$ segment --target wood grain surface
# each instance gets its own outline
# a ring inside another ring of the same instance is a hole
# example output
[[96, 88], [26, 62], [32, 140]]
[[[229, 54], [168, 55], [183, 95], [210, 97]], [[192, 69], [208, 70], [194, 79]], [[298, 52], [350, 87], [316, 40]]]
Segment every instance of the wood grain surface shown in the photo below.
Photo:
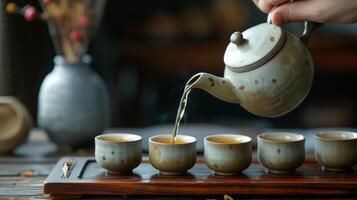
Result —
[[[54, 152], [55, 146], [42, 139], [44, 137], [38, 137], [40, 132], [36, 129], [31, 135], [37, 137], [30, 137], [26, 143], [16, 150], [14, 155], [0, 156], [0, 199], [20, 200], [27, 199], [50, 199], [49, 195], [44, 193], [44, 184], [45, 180], [60, 158], [64, 156], [89, 156], [93, 155], [93, 151], [64, 151]], [[298, 199], [349, 199], [357, 199], [357, 195], [353, 192], [347, 195], [348, 190], [340, 190], [343, 192], [333, 195], [324, 193], [324, 186], [322, 183], [321, 193], [312, 195], [284, 195], [280, 194], [276, 195], [261, 195], [254, 193], [243, 195], [245, 194], [232, 195], [232, 193], [227, 193], [236, 200], [248, 199], [250, 200], [255, 199], [274, 200], [278, 198], [291, 200]], [[82, 199], [130, 199], [134, 200], [139, 199], [151, 200], [155, 199], [160, 200], [168, 200], [177, 199], [181, 200], [188, 199], [213, 200], [224, 200], [223, 194], [213, 195], [206, 194], [200, 195], [189, 194], [188, 196], [176, 194], [172, 195], [138, 195], [82, 195]], [[83, 183], [90, 181], [89, 176], [99, 176], [98, 179], [102, 178], [104, 182], [109, 177], [100, 177], [105, 175], [105, 171], [92, 163], [90, 167], [95, 167], [98, 171], [94, 173], [83, 173], [83, 177], [88, 177]], [[337, 174], [336, 178], [332, 173], [330, 176], [337, 179], [341, 178], [355, 177], [356, 170], [351, 174]], [[314, 159], [313, 155], [307, 155], [306, 163], [314, 163]], [[57, 185], [56, 191], [60, 192], [64, 189], [61, 185]], [[78, 198], [79, 196], [68, 195], [65, 199]], [[24, 173], [31, 171], [30, 176], [25, 176]], [[198, 156], [198, 162], [202, 163], [203, 159]], [[157, 171], [152, 169], [152, 173], [157, 176]], [[257, 162], [253, 153], [253, 162]], [[320, 177], [310, 177], [310, 179], [317, 179]], [[212, 189], [208, 187], [204, 189], [207, 191]], [[333, 191], [337, 191], [332, 184]], [[252, 165], [248, 170], [251, 171]], [[261, 167], [257, 169], [263, 170]], [[158, 187], [161, 187], [158, 182]], [[97, 190], [95, 187], [93, 190]], [[61, 199], [63, 196], [59, 196]], [[351, 188], [350, 184], [348, 187]], [[118, 179], [119, 177], [114, 178]], [[298, 188], [296, 189], [303, 190]]]
[[[282, 175], [267, 174], [259, 164], [254, 161], [248, 169], [240, 176], [215, 176], [205, 165], [202, 159], [199, 159], [195, 166], [187, 174], [180, 176], [165, 176], [161, 175], [145, 160], [139, 167], [135, 169], [133, 175], [122, 176], [107, 174], [105, 170], [98, 166], [93, 158], [89, 157], [67, 157], [60, 160], [47, 178], [44, 185], [44, 192], [53, 196], [70, 195], [221, 195], [225, 194], [238, 195], [294, 195], [332, 195], [336, 196], [343, 195], [357, 195], [357, 170], [355, 169], [349, 172], [340, 173], [326, 172], [321, 171], [320, 167], [314, 162], [310, 161], [303, 164], [294, 174]], [[75, 160], [76, 164], [69, 178], [61, 178], [62, 174], [62, 164], [67, 160]]]

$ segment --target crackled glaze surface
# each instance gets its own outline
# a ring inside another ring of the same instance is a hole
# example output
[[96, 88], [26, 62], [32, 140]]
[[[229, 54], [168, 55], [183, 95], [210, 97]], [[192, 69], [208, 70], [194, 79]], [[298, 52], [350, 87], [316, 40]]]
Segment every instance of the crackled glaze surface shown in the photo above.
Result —
[[141, 147], [142, 139], [140, 136], [131, 134], [107, 134], [95, 137], [95, 157], [97, 164], [106, 169], [111, 173], [115, 173], [124, 174], [130, 173], [133, 169], [139, 165], [142, 159], [142, 149]]

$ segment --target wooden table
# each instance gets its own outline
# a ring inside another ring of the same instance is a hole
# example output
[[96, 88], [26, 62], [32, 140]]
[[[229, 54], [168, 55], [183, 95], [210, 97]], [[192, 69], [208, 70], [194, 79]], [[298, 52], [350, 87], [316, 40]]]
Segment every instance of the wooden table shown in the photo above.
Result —
[[49, 173], [59, 158], [63, 155], [69, 154], [64, 152], [58, 154], [57, 147], [52, 143], [48, 142], [48, 139], [45, 133], [39, 130], [35, 129], [30, 134], [27, 142], [19, 147], [10, 155], [0, 156], [0, 199], [48, 199], [48, 196], [43, 194], [43, 183]]
[[[49, 197], [43, 194], [43, 183], [49, 173], [59, 158], [63, 156], [74, 155], [93, 155], [92, 150], [79, 150], [75, 152], [67, 152], [62, 150], [59, 154], [55, 146], [47, 141], [48, 140], [44, 134], [35, 130], [32, 133], [27, 143], [21, 146], [16, 150], [14, 155], [0, 156], [0, 199], [48, 199]], [[206, 199], [204, 200], [213, 199], [224, 199], [222, 194], [221, 196], [196, 196], [192, 197], [182, 196], [168, 196], [164, 197], [140, 196], [130, 197], [126, 196], [116, 197], [104, 196], [100, 197], [96, 197], [96, 199]], [[272, 196], [268, 197], [264, 196], [235, 196], [234, 199], [277, 199]], [[315, 196], [314, 199], [338, 199], [338, 198], [331, 196]], [[289, 199], [295, 199], [308, 198], [305, 196], [298, 196], [294, 197], [289, 197]], [[341, 199], [352, 199], [357, 197], [347, 197]], [[307, 197], [311, 199], [313, 197]]]

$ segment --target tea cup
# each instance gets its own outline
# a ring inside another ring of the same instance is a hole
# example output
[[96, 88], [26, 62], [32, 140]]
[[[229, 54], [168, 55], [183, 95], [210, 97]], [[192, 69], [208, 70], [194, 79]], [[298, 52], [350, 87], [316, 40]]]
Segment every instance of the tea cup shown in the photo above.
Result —
[[257, 157], [260, 164], [267, 169], [268, 172], [272, 173], [281, 174], [285, 174], [290, 173], [295, 171], [295, 169], [302, 165], [305, 159], [305, 139], [303, 135], [291, 133], [275, 132], [277, 133], [265, 133], [258, 135], [257, 139], [258, 143]]
[[138, 166], [141, 162], [142, 158], [142, 149], [141, 145], [142, 141], [142, 137], [138, 135], [130, 134], [103, 134], [95, 137], [95, 157], [96, 161], [99, 165], [107, 170], [107, 172], [115, 174], [128, 174], [132, 173], [132, 170]]
[[157, 135], [149, 138], [149, 159], [152, 166], [160, 171], [160, 174], [165, 175], [178, 175], [186, 173], [189, 169], [193, 167], [196, 161], [196, 138], [191, 136], [181, 135], [177, 135], [174, 143], [171, 143], [172, 137], [171, 135]]
[[323, 132], [315, 134], [315, 157], [317, 161], [321, 166], [323, 170], [332, 171], [345, 171], [351, 169], [357, 162], [357, 133], [353, 132], [345, 131], [327, 131]]
[[204, 157], [206, 165], [216, 174], [221, 175], [234, 175], [241, 174], [242, 171], [249, 167], [252, 157], [252, 141], [250, 137], [242, 135], [232, 134], [222, 134], [220, 135], [214, 135], [208, 136], [204, 138]]

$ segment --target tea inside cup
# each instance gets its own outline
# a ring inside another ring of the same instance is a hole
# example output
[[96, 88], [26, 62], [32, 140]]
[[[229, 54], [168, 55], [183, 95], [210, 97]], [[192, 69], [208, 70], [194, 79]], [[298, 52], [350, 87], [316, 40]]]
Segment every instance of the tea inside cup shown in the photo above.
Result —
[[221, 135], [215, 135], [207, 136], [204, 140], [204, 156], [206, 165], [216, 174], [221, 175], [237, 175], [242, 173], [242, 171], [249, 167], [251, 162], [252, 152], [251, 138], [247, 136], [234, 134], [223, 134]]
[[196, 140], [195, 138], [191, 136], [181, 135], [177, 135], [174, 141], [174, 143], [172, 143], [172, 136], [170, 135], [157, 135], [159, 136], [154, 136], [149, 139], [152, 142], [163, 144], [166, 144], [173, 145], [193, 143], [197, 141]]
[[251, 138], [247, 136], [242, 135], [228, 134], [224, 134], [220, 135], [214, 135], [208, 136], [204, 139], [208, 142], [216, 143], [221, 144], [237, 144], [249, 142], [251, 141]]
[[267, 141], [272, 142], [294, 142], [301, 141], [305, 139], [303, 135], [291, 133], [263, 133], [258, 136], [258, 139]]
[[118, 174], [126, 174], [131, 173], [133, 169], [137, 167], [141, 163], [142, 157], [142, 149], [141, 147], [142, 137], [138, 135], [130, 134], [106, 134], [95, 137], [95, 157], [98, 164], [102, 167], [106, 169], [109, 173]]
[[357, 133], [353, 132], [345, 131], [327, 131], [323, 132], [315, 134], [315, 157], [317, 161], [321, 166], [323, 170], [332, 171], [346, 171], [351, 169], [357, 162]]
[[196, 138], [191, 136], [181, 135], [177, 135], [174, 143], [171, 143], [172, 137], [171, 135], [157, 135], [149, 138], [149, 159], [152, 166], [160, 171], [160, 174], [167, 175], [180, 175], [186, 173], [189, 169], [193, 167], [196, 161]]
[[103, 134], [105, 135], [100, 135], [95, 138], [97, 140], [99, 140], [105, 142], [112, 142], [116, 143], [129, 142], [133, 142], [137, 141], [142, 140], [142, 137], [138, 135], [130, 134]]
[[258, 149], [257, 154], [258, 160], [261, 165], [266, 168], [268, 172], [279, 174], [285, 174], [294, 172], [296, 168], [302, 165], [305, 159], [305, 139], [303, 135], [293, 133], [275, 132], [271, 133], [265, 133], [258, 135], [257, 139], [258, 141]]
[[357, 133], [353, 132], [345, 131], [327, 131], [329, 132], [325, 132], [317, 133], [316, 136], [317, 137], [321, 139], [328, 140], [350, 140], [357, 139]]

